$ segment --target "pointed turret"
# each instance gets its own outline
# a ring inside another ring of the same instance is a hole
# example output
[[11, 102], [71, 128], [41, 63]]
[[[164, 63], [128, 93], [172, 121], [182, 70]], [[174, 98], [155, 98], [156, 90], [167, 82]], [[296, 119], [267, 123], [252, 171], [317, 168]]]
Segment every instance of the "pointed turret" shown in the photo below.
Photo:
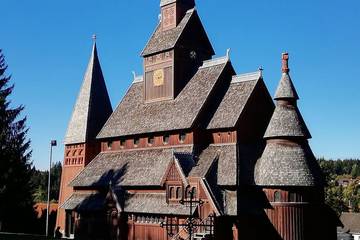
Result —
[[[65, 144], [65, 151], [61, 179], [59, 202], [59, 207], [72, 195], [73, 191], [69, 184], [94, 158], [100, 151], [102, 142], [96, 141], [96, 137], [99, 132], [111, 114], [112, 109], [104, 79], [98, 56], [96, 42], [96, 37], [94, 36], [94, 42], [91, 56], [83, 81], [68, 127], [64, 142]], [[65, 209], [59, 208], [57, 216], [57, 225], [64, 231], [66, 228], [64, 223], [69, 221], [68, 217], [65, 213]], [[66, 231], [65, 231], [68, 238], [72, 232]]]
[[282, 77], [281, 79], [275, 95], [275, 100], [288, 99], [298, 100], [299, 98], [295, 88], [292, 82], [291, 78], [289, 74], [290, 70], [288, 66], [288, 63], [289, 57], [288, 53], [283, 53], [282, 56]]
[[288, 53], [282, 55], [283, 65], [282, 69], [283, 73], [275, 97], [276, 103], [276, 108], [270, 122], [264, 137], [267, 141], [267, 145], [262, 156], [259, 160], [256, 167], [256, 184], [262, 186], [318, 186], [322, 185], [321, 172], [314, 156], [309, 146], [307, 141], [311, 136], [305, 123], [297, 107], [298, 95], [289, 75], [288, 60]]
[[95, 140], [96, 136], [99, 132], [111, 114], [112, 113], [112, 109], [106, 86], [100, 64], [97, 51], [95, 38], [91, 56], [84, 78], [76, 103], [74, 107], [71, 119], [69, 123], [65, 139], [65, 144], [83, 143]]

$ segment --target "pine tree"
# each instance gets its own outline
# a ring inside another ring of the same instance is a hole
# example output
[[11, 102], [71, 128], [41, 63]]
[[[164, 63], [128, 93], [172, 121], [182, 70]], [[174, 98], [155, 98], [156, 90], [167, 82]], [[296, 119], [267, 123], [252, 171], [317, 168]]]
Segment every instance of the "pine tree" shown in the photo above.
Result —
[[32, 204], [32, 186], [29, 184], [32, 170], [30, 143], [27, 137], [26, 117], [20, 117], [24, 107], [20, 106], [13, 108], [9, 99], [9, 97], [14, 89], [14, 85], [9, 85], [10, 77], [5, 74], [7, 67], [4, 56], [0, 49], [0, 231], [9, 231], [24, 232], [29, 231], [29, 218], [31, 218], [33, 213]]
[[351, 174], [352, 178], [354, 178], [354, 179], [360, 176], [360, 165], [356, 164], [355, 163], [352, 167]]

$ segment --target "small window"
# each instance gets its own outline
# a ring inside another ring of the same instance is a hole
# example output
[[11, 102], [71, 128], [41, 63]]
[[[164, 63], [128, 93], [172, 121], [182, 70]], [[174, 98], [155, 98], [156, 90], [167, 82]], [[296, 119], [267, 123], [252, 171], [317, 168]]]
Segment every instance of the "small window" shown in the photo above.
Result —
[[188, 186], [187, 186], [185, 190], [185, 198], [189, 199], [190, 197], [190, 188], [192, 187]]
[[186, 138], [186, 134], [185, 133], [181, 133], [179, 136], [179, 140], [182, 144], [184, 142]]
[[181, 199], [182, 197], [181, 187], [177, 187], [176, 192], [176, 199]]
[[140, 141], [140, 139], [139, 138], [135, 138], [134, 141], [134, 145], [137, 146], [139, 145]]
[[124, 139], [120, 139], [120, 146], [123, 147], [125, 146], [126, 140]]
[[196, 199], [197, 197], [197, 191], [196, 187], [193, 187], [191, 191], [193, 195], [193, 198]]
[[165, 144], [169, 144], [169, 142], [170, 136], [168, 135], [164, 135], [163, 138], [163, 143]]
[[281, 202], [281, 193], [279, 191], [275, 191], [274, 196], [274, 202]]
[[289, 195], [289, 202], [297, 202], [296, 193], [292, 192], [290, 192]]
[[153, 145], [155, 143], [155, 139], [154, 136], [150, 136], [148, 139], [148, 143], [149, 145]]
[[74, 150], [72, 156], [76, 156], [77, 152], [77, 150]]
[[169, 199], [173, 199], [175, 196], [175, 188], [174, 187], [170, 187], [169, 190]]
[[113, 142], [112, 141], [108, 141], [107, 143], [107, 147], [108, 149], [112, 149]]

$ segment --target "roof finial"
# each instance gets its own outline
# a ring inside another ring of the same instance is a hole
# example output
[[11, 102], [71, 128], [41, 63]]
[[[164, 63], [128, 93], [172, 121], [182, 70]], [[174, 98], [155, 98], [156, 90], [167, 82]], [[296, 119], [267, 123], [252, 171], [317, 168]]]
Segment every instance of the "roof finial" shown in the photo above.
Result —
[[228, 60], [230, 58], [230, 54], [231, 48], [228, 48], [226, 52], [226, 56]]
[[264, 70], [262, 66], [259, 66], [258, 70], [260, 73], [260, 77], [264, 76], [263, 75], [263, 70]]
[[282, 54], [282, 72], [285, 73], [289, 73], [290, 70], [288, 66], [289, 54], [286, 52]]
[[95, 35], [97, 34], [93, 34], [92, 37], [94, 43], [96, 43], [97, 36]]

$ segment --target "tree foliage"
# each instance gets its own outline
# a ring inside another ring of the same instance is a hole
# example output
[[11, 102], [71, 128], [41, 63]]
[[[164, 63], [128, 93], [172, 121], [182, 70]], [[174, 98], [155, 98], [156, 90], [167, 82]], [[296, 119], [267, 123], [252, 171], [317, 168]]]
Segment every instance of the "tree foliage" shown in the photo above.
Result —
[[26, 117], [22, 117], [21, 114], [24, 108], [23, 106], [12, 107], [9, 98], [15, 86], [10, 84], [11, 77], [6, 75], [7, 67], [4, 56], [0, 49], [0, 229], [3, 231], [27, 231], [26, 227], [26, 223], [33, 215], [32, 186], [29, 184], [32, 172], [30, 142], [27, 138], [28, 129], [26, 126]]
[[[339, 215], [343, 212], [350, 210], [354, 212], [360, 212], [360, 160], [353, 159], [347, 160], [331, 160], [319, 159], [319, 163], [325, 176], [327, 184], [325, 191], [325, 197], [326, 203], [334, 209]], [[339, 179], [348, 179], [348, 184], [339, 184]]]
[[[47, 197], [48, 177], [48, 171], [45, 171], [35, 170], [32, 176], [32, 177], [31, 181], [33, 186], [35, 187], [35, 191], [33, 195], [34, 199], [34, 202], [43, 202], [47, 201]], [[50, 200], [55, 203], [58, 199], [59, 195], [60, 185], [62, 166], [60, 162], [56, 162], [51, 168], [51, 175], [50, 196]]]

